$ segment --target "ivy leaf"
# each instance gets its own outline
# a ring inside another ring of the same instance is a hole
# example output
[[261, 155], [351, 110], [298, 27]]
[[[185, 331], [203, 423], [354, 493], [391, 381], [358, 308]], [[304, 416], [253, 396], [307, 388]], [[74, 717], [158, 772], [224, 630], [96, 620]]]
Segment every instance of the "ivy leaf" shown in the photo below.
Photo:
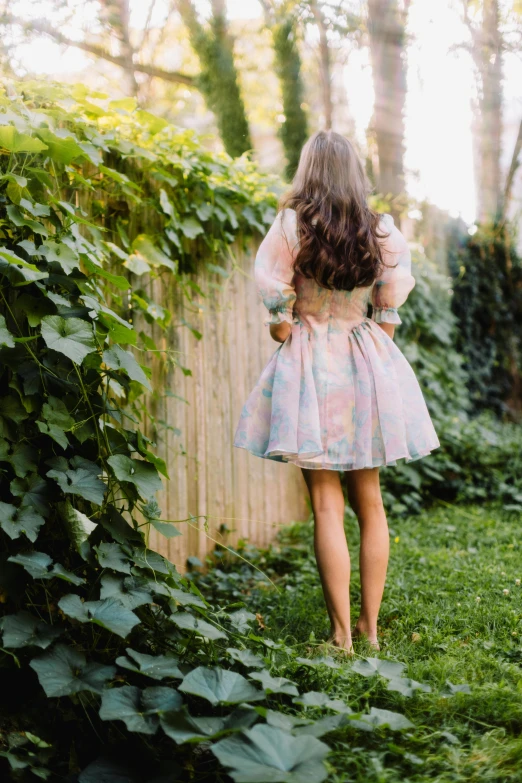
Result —
[[295, 684], [290, 680], [283, 677], [273, 677], [267, 669], [257, 672], [256, 672], [249, 675], [251, 679], [259, 681], [266, 693], [282, 693], [294, 696], [298, 696], [299, 692]]
[[81, 458], [73, 458], [70, 463], [79, 467], [76, 469], [70, 469], [61, 463], [58, 468], [48, 471], [46, 475], [56, 481], [64, 493], [78, 495], [98, 505], [102, 504], [107, 488], [104, 482], [99, 479], [98, 475], [102, 471], [96, 464]]
[[415, 691], [419, 690], [423, 692], [431, 692], [431, 686], [417, 682], [409, 678], [405, 678], [399, 677], [388, 681], [386, 690], [399, 692], [406, 697], [410, 697], [414, 695]]
[[352, 670], [361, 675], [368, 677], [378, 674], [387, 679], [395, 679], [400, 677], [405, 668], [405, 664], [376, 658], [366, 658], [363, 660], [357, 660], [353, 665]]
[[75, 594], [67, 594], [58, 603], [58, 607], [68, 616], [83, 623], [90, 622], [99, 625], [107, 630], [124, 638], [128, 636], [134, 626], [140, 622], [138, 617], [118, 600], [112, 598], [99, 601], [82, 602], [79, 596]]
[[42, 128], [38, 128], [38, 135], [48, 150], [48, 154], [53, 160], [67, 165], [77, 158], [81, 157], [85, 157], [85, 153], [79, 145], [73, 134], [65, 129], [54, 132], [49, 129]]
[[67, 529], [69, 536], [77, 551], [80, 551], [82, 544], [86, 541], [93, 530], [97, 527], [96, 523], [92, 522], [86, 515], [74, 508], [69, 501], [65, 501], [56, 505]]
[[331, 709], [336, 711], [336, 712], [348, 714], [352, 713], [351, 708], [339, 699], [331, 699], [326, 693], [322, 692], [311, 691], [292, 699], [293, 703], [306, 707], [314, 707]]
[[0, 147], [10, 152], [17, 153], [21, 152], [30, 153], [37, 153], [47, 149], [47, 145], [37, 138], [31, 136], [20, 132], [12, 125], [4, 125], [0, 127]]
[[76, 650], [60, 644], [54, 647], [49, 653], [31, 660], [29, 664], [37, 673], [40, 684], [48, 697], [59, 697], [73, 694], [85, 690], [101, 693], [108, 680], [113, 678], [116, 672], [116, 668], [112, 666], [105, 666], [94, 663], [87, 664], [85, 656]]
[[19, 507], [2, 502], [0, 502], [0, 526], [7, 534], [11, 539], [18, 539], [22, 533], [32, 542], [36, 541], [39, 531], [45, 520], [34, 508], [21, 506]]
[[138, 276], [140, 276], [149, 272], [150, 272], [151, 268], [143, 256], [139, 253], [135, 252], [128, 256], [123, 264], [129, 271]]
[[184, 676], [178, 666], [178, 659], [173, 656], [163, 655], [154, 656], [137, 652], [129, 648], [125, 648], [129, 657], [122, 656], [116, 659], [116, 664], [122, 667], [149, 677], [156, 680], [161, 680], [167, 677], [171, 677], [179, 679], [183, 679]]
[[72, 274], [75, 269], [80, 269], [80, 266], [78, 254], [70, 247], [64, 243], [48, 240], [39, 247], [39, 253], [45, 256], [46, 260], [50, 263], [55, 263], [59, 264], [66, 275]]
[[183, 233], [187, 238], [192, 240], [204, 232], [203, 228], [197, 219], [192, 216], [184, 217], [181, 222], [180, 227]]
[[43, 434], [47, 434], [60, 445], [64, 450], [70, 444], [64, 431], [69, 431], [75, 426], [75, 421], [70, 415], [63, 401], [53, 396], [49, 396], [48, 401], [42, 406], [41, 417], [45, 421], [37, 421], [36, 423], [39, 429]]
[[179, 687], [180, 691], [199, 696], [207, 700], [213, 705], [255, 701], [264, 699], [264, 693], [256, 688], [243, 676], [235, 672], [222, 669], [218, 667], [210, 668], [199, 666], [188, 673]]
[[174, 712], [169, 712], [160, 717], [160, 724], [165, 734], [179, 744], [189, 741], [202, 741], [211, 739], [225, 731], [235, 730], [243, 728], [249, 728], [257, 718], [255, 710], [238, 707], [226, 717], [191, 717], [185, 704], [181, 709]]
[[20, 565], [35, 579], [44, 578], [48, 578], [49, 574], [49, 568], [52, 563], [52, 558], [45, 553], [37, 551], [22, 553], [8, 557], [8, 561]]
[[155, 734], [159, 725], [159, 719], [156, 714], [146, 715], [141, 702], [142, 691], [137, 686], [125, 686], [104, 691], [99, 712], [100, 720], [122, 720], [128, 731], [151, 735]]
[[241, 609], [229, 614], [228, 618], [234, 627], [241, 633], [247, 632], [249, 629], [250, 623], [256, 619], [255, 614], [244, 609]]
[[174, 261], [171, 259], [155, 245], [151, 237], [145, 234], [140, 234], [134, 239], [132, 246], [132, 250], [144, 258], [146, 262], [152, 266], [164, 266], [176, 273], [177, 267]]
[[27, 612], [22, 611], [16, 614], [4, 616], [0, 621], [0, 625], [3, 635], [3, 643], [5, 647], [15, 649], [30, 646], [36, 646], [46, 649], [64, 630], [50, 625], [34, 617]]
[[17, 311], [26, 316], [29, 324], [33, 328], [40, 325], [42, 317], [56, 312], [56, 308], [50, 300], [46, 297], [35, 297], [25, 293], [16, 300]]
[[101, 582], [100, 599], [116, 598], [126, 607], [130, 609], [136, 608], [142, 605], [152, 603], [153, 600], [152, 595], [146, 588], [146, 580], [141, 580], [135, 577], [129, 577], [125, 578], [111, 573], [105, 573], [102, 577]]
[[103, 361], [110, 369], [123, 370], [128, 375], [131, 380], [134, 380], [141, 384], [150, 391], [151, 389], [150, 383], [143, 370], [132, 353], [124, 350], [119, 345], [115, 345], [103, 352]]
[[372, 707], [369, 714], [361, 716], [358, 720], [373, 727], [386, 727], [394, 731], [399, 731], [414, 728], [414, 724], [403, 715], [389, 710]]
[[48, 347], [63, 354], [76, 364], [81, 364], [86, 356], [96, 349], [92, 327], [89, 323], [81, 319], [73, 317], [65, 319], [57, 315], [49, 315], [42, 318], [42, 336]]
[[328, 746], [312, 736], [295, 737], [264, 723], [245, 730], [241, 734], [228, 737], [213, 745], [210, 749], [222, 764], [231, 770], [229, 774], [236, 783], [272, 782], [277, 783], [321, 783], [328, 777], [324, 762], [329, 750]]
[[27, 444], [20, 443], [15, 445], [11, 453], [7, 458], [13, 467], [17, 477], [24, 478], [27, 474], [27, 473], [36, 471], [37, 467], [36, 462], [36, 453], [34, 449]]
[[249, 668], [261, 668], [265, 666], [265, 663], [263, 659], [249, 650], [242, 650], [235, 648], [227, 648], [227, 651], [231, 658]]
[[227, 635], [209, 623], [186, 612], [177, 612], [170, 616], [170, 620], [180, 629], [193, 631], [206, 638], [214, 640], [221, 638], [227, 638]]
[[34, 506], [42, 516], [47, 517], [50, 512], [49, 504], [48, 483], [35, 472], [24, 478], [16, 478], [11, 481], [10, 486], [11, 494], [16, 497], [21, 497], [21, 506]]
[[167, 538], [172, 538], [183, 534], [171, 523], [161, 521], [156, 519], [151, 519], [150, 523], [156, 530]]
[[0, 345], [5, 347], [12, 348], [15, 346], [14, 340], [12, 335], [9, 331], [4, 316], [0, 314]]
[[136, 460], [120, 454], [109, 457], [107, 461], [111, 467], [117, 480], [121, 482], [127, 482], [135, 485], [141, 497], [147, 500], [152, 499], [157, 491], [162, 490], [162, 482], [155, 467], [151, 464], [142, 460]]
[[[25, 226], [29, 228], [35, 233], [44, 237], [48, 237], [48, 230], [42, 223], [23, 216], [23, 215], [18, 206], [12, 205], [8, 205], [6, 209], [7, 214], [12, 223], [17, 227], [21, 227]], [[9, 261], [4, 252], [0, 254]], [[31, 267], [31, 265], [23, 263], [27, 267]]]
[[94, 548], [98, 556], [98, 561], [103, 568], [111, 568], [112, 570], [127, 574], [131, 574], [131, 562], [119, 544], [114, 542], [103, 542]]

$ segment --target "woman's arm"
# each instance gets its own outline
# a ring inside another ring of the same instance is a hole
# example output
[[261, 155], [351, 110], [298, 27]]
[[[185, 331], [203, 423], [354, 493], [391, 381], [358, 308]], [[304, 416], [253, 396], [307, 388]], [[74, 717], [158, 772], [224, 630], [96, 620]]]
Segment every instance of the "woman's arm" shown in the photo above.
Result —
[[395, 324], [389, 323], [384, 322], [383, 324], [382, 322], [378, 324], [382, 330], [393, 340], [394, 336], [395, 326]]

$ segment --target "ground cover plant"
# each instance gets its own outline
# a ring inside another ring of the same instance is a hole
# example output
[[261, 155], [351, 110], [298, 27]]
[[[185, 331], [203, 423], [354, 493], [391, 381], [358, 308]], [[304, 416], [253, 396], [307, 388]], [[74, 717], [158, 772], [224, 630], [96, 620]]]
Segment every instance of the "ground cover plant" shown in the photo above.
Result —
[[[311, 521], [283, 528], [279, 543], [262, 552], [246, 545], [238, 551], [251, 565], [218, 550], [214, 566], [206, 575], [192, 575], [204, 594], [218, 601], [245, 600], [247, 610], [255, 615], [265, 641], [273, 643], [274, 659], [272, 673], [281, 673], [302, 690], [308, 689], [306, 714], [318, 718], [321, 726], [332, 725], [325, 739], [332, 751], [327, 758], [329, 783], [456, 783], [487, 780], [493, 783], [514, 783], [522, 780], [522, 573], [519, 529], [520, 515], [494, 507], [437, 507], [414, 516], [397, 515], [391, 518], [391, 562], [380, 622], [382, 652], [377, 655], [362, 643], [357, 643], [355, 660], [339, 669], [311, 665], [310, 657], [323, 655], [329, 627], [313, 553], [313, 527]], [[353, 710], [389, 710], [412, 722], [396, 733], [378, 728], [370, 732], [335, 726], [337, 704], [347, 705]], [[353, 562], [353, 610], [355, 618], [358, 604], [357, 530], [351, 514], [346, 524]]]

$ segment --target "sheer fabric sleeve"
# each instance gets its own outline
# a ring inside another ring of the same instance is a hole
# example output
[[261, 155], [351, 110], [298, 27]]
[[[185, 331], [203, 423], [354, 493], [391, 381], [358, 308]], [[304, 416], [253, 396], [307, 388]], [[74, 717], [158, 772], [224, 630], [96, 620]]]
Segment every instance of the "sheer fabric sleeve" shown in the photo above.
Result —
[[297, 244], [295, 211], [286, 209], [278, 214], [268, 233], [262, 242], [256, 255], [254, 271], [256, 287], [270, 315], [265, 324], [276, 324], [284, 322], [293, 323], [293, 308], [296, 298], [294, 283], [294, 272], [293, 265], [295, 248]]
[[384, 215], [382, 221], [384, 230], [390, 235], [382, 241], [383, 268], [373, 287], [372, 296], [372, 319], [377, 323], [401, 324], [398, 308], [404, 303], [415, 284], [415, 280], [411, 273], [411, 254], [407, 243], [403, 235], [394, 224], [393, 218], [389, 215]]

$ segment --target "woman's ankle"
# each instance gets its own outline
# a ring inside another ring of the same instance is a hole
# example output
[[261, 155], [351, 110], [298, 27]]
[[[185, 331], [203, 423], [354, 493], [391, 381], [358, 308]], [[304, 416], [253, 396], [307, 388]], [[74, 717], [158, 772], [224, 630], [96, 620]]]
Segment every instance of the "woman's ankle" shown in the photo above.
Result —
[[357, 635], [363, 635], [367, 637], [369, 641], [377, 641], [377, 624], [368, 622], [365, 618], [359, 617], [357, 621], [355, 626], [354, 631]]

